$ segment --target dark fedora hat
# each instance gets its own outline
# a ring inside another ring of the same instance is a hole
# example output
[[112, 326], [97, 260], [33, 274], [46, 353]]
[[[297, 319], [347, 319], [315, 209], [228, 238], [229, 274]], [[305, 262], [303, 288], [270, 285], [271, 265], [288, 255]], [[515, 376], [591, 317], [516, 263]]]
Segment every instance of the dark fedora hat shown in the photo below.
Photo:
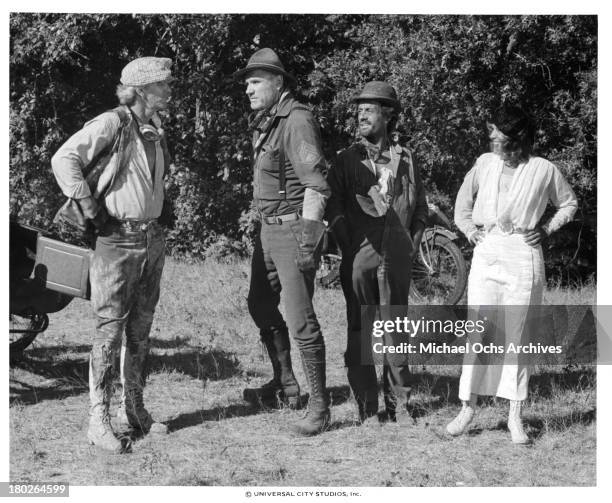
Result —
[[262, 48], [254, 53], [250, 58], [245, 68], [238, 71], [233, 74], [236, 79], [244, 76], [250, 72], [256, 70], [264, 70], [273, 73], [282, 75], [291, 81], [295, 82], [295, 78], [285, 70], [283, 65], [275, 51], [269, 48]]
[[382, 104], [392, 106], [397, 112], [402, 107], [397, 97], [397, 93], [393, 87], [387, 83], [382, 81], [371, 81], [365, 84], [360, 94], [355, 96], [351, 100], [353, 103], [361, 101], [376, 101]]

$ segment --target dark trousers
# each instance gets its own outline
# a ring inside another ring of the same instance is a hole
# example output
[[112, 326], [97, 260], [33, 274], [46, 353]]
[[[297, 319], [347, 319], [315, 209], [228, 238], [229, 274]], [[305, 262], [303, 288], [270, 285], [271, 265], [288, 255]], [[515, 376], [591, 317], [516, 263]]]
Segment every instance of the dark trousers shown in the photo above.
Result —
[[[262, 223], [261, 231], [256, 239], [251, 268], [251, 279], [248, 300], [249, 311], [262, 336], [271, 331], [277, 333], [286, 333], [287, 325], [300, 350], [314, 351], [323, 347], [324, 343], [320, 327], [312, 303], [315, 273], [306, 274], [297, 269], [296, 258], [299, 239], [301, 239], [301, 220], [296, 220], [279, 224], [270, 224]], [[287, 320], [286, 324], [279, 310], [282, 290], [283, 299]]]
[[[373, 321], [377, 318], [383, 319], [392, 319], [406, 316], [411, 275], [411, 264], [406, 253], [404, 261], [398, 258], [391, 261], [382, 255], [368, 242], [364, 242], [352, 257], [343, 257], [341, 268], [341, 282], [347, 305], [348, 330], [347, 335], [347, 349], [345, 355], [345, 363], [347, 367], [349, 383], [358, 402], [367, 408], [372, 409], [377, 406], [378, 389], [376, 373], [372, 351], [371, 330]], [[411, 375], [403, 357], [394, 360], [392, 355], [385, 359], [383, 373], [383, 388], [386, 399], [409, 393], [411, 384]], [[396, 335], [384, 335], [383, 343], [387, 345], [399, 343]]]

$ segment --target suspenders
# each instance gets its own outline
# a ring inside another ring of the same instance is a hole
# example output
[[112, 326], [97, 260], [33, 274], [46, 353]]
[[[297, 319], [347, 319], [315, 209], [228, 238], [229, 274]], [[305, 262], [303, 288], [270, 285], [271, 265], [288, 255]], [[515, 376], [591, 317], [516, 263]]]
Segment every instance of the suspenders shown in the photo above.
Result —
[[296, 102], [291, 108], [287, 117], [280, 117], [277, 115], [273, 118], [270, 126], [263, 131], [255, 143], [256, 156], [258, 156], [262, 146], [274, 130], [277, 129], [277, 136], [279, 140], [279, 182], [278, 193], [281, 200], [286, 200], [286, 169], [285, 162], [286, 158], [283, 146], [283, 135], [286, 122], [291, 114], [295, 110], [301, 110], [310, 111], [310, 109], [306, 106]]

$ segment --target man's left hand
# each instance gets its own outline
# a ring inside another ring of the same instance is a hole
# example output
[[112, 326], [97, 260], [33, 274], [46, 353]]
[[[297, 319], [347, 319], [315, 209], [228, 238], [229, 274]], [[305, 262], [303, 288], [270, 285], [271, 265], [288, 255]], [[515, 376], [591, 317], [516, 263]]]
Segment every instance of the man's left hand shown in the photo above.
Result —
[[525, 243], [529, 245], [534, 247], [539, 245], [544, 239], [547, 235], [545, 231], [539, 226], [534, 229], [525, 233], [524, 238]]
[[304, 273], [311, 273], [315, 271], [317, 266], [317, 257], [319, 245], [325, 231], [325, 225], [321, 222], [302, 218], [302, 238], [300, 241], [297, 252], [296, 261], [299, 270]]

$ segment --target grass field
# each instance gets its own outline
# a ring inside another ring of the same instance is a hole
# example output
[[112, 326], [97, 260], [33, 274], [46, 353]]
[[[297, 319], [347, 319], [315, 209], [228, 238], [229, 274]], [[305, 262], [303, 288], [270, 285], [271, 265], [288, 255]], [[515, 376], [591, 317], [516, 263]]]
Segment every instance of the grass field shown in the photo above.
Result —
[[[524, 417], [533, 445], [529, 447], [512, 446], [506, 426], [507, 402], [493, 400], [479, 410], [467, 436], [451, 439], [444, 434], [444, 427], [459, 411], [457, 396], [459, 369], [454, 367], [421, 367], [414, 369], [418, 380], [412, 417], [401, 424], [357, 426], [343, 366], [345, 337], [344, 301], [339, 290], [316, 290], [316, 307], [327, 345], [328, 385], [333, 398], [331, 430], [313, 438], [295, 438], [289, 431], [289, 424], [299, 418], [303, 411], [263, 409], [242, 401], [242, 388], [269, 380], [269, 362], [263, 359], [258, 333], [247, 312], [248, 263], [190, 265], [169, 260], [165, 268], [161, 298], [152, 332], [151, 373], [144, 398], [153, 416], [169, 425], [170, 435], [146, 437], [134, 443], [132, 454], [114, 456], [101, 453], [86, 443], [87, 402], [87, 365], [91, 334], [89, 303], [75, 299], [64, 311], [51, 316], [50, 328], [36, 340], [23, 359], [10, 369], [10, 480], [67, 481], [74, 485], [220, 485], [305, 486], [591, 486], [596, 484], [596, 378], [594, 367], [542, 368], [533, 378]], [[548, 303], [593, 304], [596, 286], [590, 284], [577, 289], [550, 288], [545, 295]], [[295, 364], [298, 380], [306, 388], [300, 365]], [[300, 361], [294, 347], [294, 362]]]

